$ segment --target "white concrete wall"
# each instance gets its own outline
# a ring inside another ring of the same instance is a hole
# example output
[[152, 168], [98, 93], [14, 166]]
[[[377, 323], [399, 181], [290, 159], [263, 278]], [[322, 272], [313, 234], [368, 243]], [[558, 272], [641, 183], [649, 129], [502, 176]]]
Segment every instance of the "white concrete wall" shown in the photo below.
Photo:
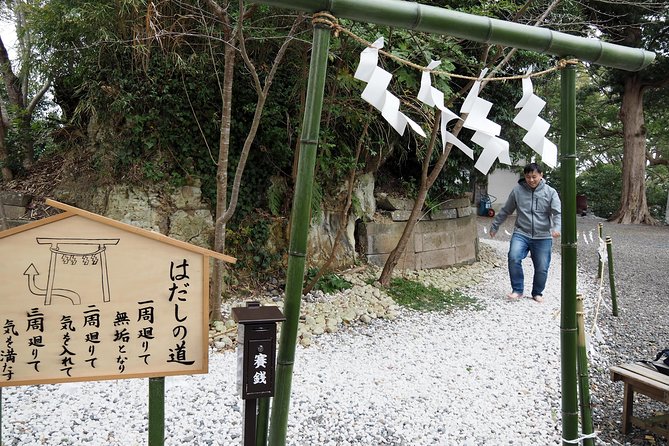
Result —
[[511, 191], [518, 181], [520, 177], [516, 170], [510, 170], [502, 168], [498, 168], [488, 175], [488, 194], [496, 197], [496, 201], [492, 204], [493, 208], [497, 211], [504, 205]]

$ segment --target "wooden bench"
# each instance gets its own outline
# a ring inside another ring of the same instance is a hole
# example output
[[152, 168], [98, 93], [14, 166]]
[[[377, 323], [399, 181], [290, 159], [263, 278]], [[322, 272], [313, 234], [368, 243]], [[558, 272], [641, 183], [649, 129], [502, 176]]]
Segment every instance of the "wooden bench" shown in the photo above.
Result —
[[644, 419], [633, 416], [634, 392], [640, 393], [660, 402], [669, 403], [669, 376], [658, 372], [640, 363], [630, 363], [610, 368], [612, 381], [622, 381], [624, 385], [623, 416], [622, 433], [627, 434], [633, 425], [648, 430], [665, 437], [669, 438], [669, 429], [667, 425], [669, 418], [667, 414]]

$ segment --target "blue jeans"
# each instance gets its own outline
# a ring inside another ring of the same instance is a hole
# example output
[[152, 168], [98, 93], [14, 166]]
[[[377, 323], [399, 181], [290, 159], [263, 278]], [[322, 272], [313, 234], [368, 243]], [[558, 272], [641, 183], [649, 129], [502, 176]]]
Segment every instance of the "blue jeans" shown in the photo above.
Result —
[[522, 261], [530, 252], [534, 268], [534, 275], [531, 296], [542, 295], [546, 284], [551, 257], [552, 247], [552, 239], [533, 239], [524, 235], [514, 232], [511, 239], [508, 255], [508, 266], [511, 284], [513, 292], [523, 294], [524, 288], [524, 275], [522, 265]]

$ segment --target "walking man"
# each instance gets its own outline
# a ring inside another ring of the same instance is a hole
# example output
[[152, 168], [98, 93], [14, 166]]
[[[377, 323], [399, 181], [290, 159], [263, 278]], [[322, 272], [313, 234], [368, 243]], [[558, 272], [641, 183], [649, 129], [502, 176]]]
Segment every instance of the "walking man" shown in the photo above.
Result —
[[530, 163], [524, 169], [524, 178], [520, 179], [510, 194], [505, 204], [493, 221], [490, 230], [490, 236], [494, 238], [501, 224], [516, 210], [517, 216], [508, 254], [508, 266], [512, 291], [507, 296], [511, 301], [523, 297], [524, 289], [524, 277], [522, 265], [522, 261], [530, 252], [534, 268], [534, 274], [531, 293], [531, 297], [538, 302], [543, 302], [543, 293], [547, 279], [550, 264], [552, 248], [552, 238], [560, 237], [561, 223], [561, 202], [556, 190], [549, 186], [543, 178], [543, 171], [537, 163]]

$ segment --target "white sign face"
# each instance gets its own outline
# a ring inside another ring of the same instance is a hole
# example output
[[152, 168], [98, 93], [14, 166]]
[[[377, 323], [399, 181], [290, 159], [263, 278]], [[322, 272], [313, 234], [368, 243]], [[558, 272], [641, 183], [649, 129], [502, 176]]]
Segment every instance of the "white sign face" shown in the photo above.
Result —
[[146, 231], [134, 228], [127, 230], [118, 225], [109, 226], [101, 216], [99, 221], [70, 213], [65, 213], [0, 234], [0, 386], [199, 373], [207, 372], [208, 316], [208, 257], [177, 242], [173, 243], [146, 236]]

